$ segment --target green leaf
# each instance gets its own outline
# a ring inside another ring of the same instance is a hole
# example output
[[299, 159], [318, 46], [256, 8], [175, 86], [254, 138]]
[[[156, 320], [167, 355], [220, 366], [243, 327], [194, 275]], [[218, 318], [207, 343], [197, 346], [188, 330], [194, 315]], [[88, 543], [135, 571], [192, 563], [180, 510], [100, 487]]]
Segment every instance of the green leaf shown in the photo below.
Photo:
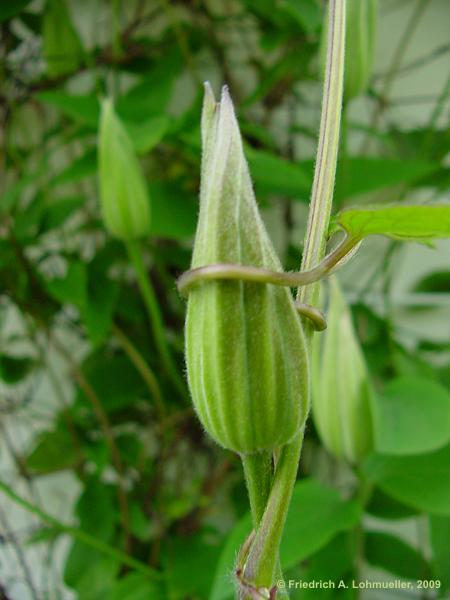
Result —
[[371, 455], [366, 461], [364, 467], [367, 477], [378, 485], [385, 493], [402, 502], [417, 509], [439, 515], [450, 515], [450, 444], [445, 447], [432, 453], [404, 456]]
[[441, 582], [443, 592], [450, 590], [450, 517], [436, 516], [430, 516], [430, 537], [433, 559], [432, 567], [434, 576]]
[[143, 78], [123, 96], [117, 100], [117, 110], [120, 116], [125, 120], [134, 122], [138, 124], [147, 120], [151, 117], [160, 117], [166, 114], [176, 77], [183, 67], [183, 60], [179, 48], [175, 45], [167, 52], [156, 61], [156, 66], [145, 74]]
[[179, 239], [191, 236], [195, 232], [198, 208], [197, 200], [182, 190], [178, 186], [153, 182], [150, 187], [149, 192], [152, 202], [152, 219], [150, 227], [150, 234], [155, 237], [163, 237], [171, 239]]
[[59, 278], [48, 281], [46, 285], [49, 293], [55, 299], [63, 304], [67, 303], [74, 304], [77, 308], [82, 309], [86, 305], [87, 297], [87, 274], [85, 262], [74, 261], [69, 264], [66, 274], [63, 278]]
[[70, 196], [54, 200], [44, 209], [41, 226], [41, 232], [44, 233], [62, 226], [69, 217], [70, 217], [84, 204], [85, 200], [83, 197], [75, 196], [74, 197]]
[[430, 576], [430, 569], [428, 564], [420, 552], [415, 549], [402, 540], [390, 534], [382, 532], [368, 531], [364, 535], [365, 558], [370, 564], [403, 578], [412, 580], [421, 579], [428, 579]]
[[110, 329], [119, 294], [119, 288], [118, 284], [110, 279], [107, 274], [107, 270], [102, 259], [101, 255], [98, 255], [88, 266], [87, 302], [81, 307], [81, 316], [86, 327], [90, 338], [94, 346], [99, 344], [104, 340]]
[[84, 95], [72, 95], [62, 91], [54, 90], [39, 92], [36, 97], [40, 101], [58, 109], [66, 116], [76, 121], [94, 128], [97, 128], [100, 111], [99, 103], [97, 98], [94, 94]]
[[26, 466], [31, 472], [39, 474], [50, 473], [61, 470], [73, 468], [76, 463], [76, 454], [73, 445], [73, 443], [67, 431], [58, 430], [45, 432], [41, 433], [31, 452], [25, 459]]
[[417, 454], [438, 449], [450, 441], [450, 395], [444, 387], [433, 381], [416, 377], [402, 377], [392, 381], [387, 385], [382, 393], [375, 396], [372, 405], [374, 421], [375, 447], [377, 451], [383, 454]]
[[[123, 356], [112, 356], [105, 352], [101, 353], [95, 353], [86, 360], [83, 365], [83, 371], [102, 403], [105, 410], [112, 412], [131, 405], [144, 395], [145, 388], [141, 378], [129, 360]], [[76, 402], [85, 406], [89, 403], [81, 389], [77, 392]]]
[[174, 600], [183, 600], [187, 598], [209, 598], [208, 593], [211, 587], [215, 569], [221, 548], [217, 540], [211, 539], [211, 533], [201, 532], [197, 535], [181, 538], [174, 538], [169, 544], [167, 566], [166, 570], [168, 583], [168, 596]]
[[378, 518], [385, 519], [406, 519], [417, 514], [418, 511], [396, 500], [385, 494], [376, 487], [370, 498], [370, 500], [365, 510], [370, 514]]
[[337, 203], [355, 196], [406, 183], [410, 184], [439, 169], [439, 164], [415, 160], [392, 159], [369, 157], [353, 157], [338, 161], [334, 198]]
[[160, 584], [150, 581], [145, 575], [135, 574], [129, 574], [116, 583], [107, 597], [107, 600], [150, 600], [164, 597]]
[[[351, 573], [354, 561], [354, 543], [350, 532], [345, 532], [337, 535], [325, 546], [309, 559], [307, 565], [306, 570], [296, 579], [300, 579], [305, 582], [334, 581], [337, 589], [340, 581], [344, 578], [346, 574]], [[314, 587], [302, 589], [299, 596], [303, 600], [324, 600], [334, 597], [333, 588], [317, 588]], [[341, 598], [343, 588], [340, 588], [338, 597]], [[289, 581], [289, 573], [284, 580]]]
[[381, 235], [400, 240], [409, 240], [422, 242], [438, 238], [450, 237], [450, 205], [440, 204], [442, 205], [399, 205], [355, 208], [345, 210], [337, 214], [334, 219], [332, 229], [341, 228], [348, 232], [353, 238], [362, 239], [369, 235]]
[[0, 356], [0, 378], [5, 382], [9, 384], [14, 384], [20, 382], [31, 370], [35, 362], [31, 357], [16, 357], [1, 353]]
[[77, 182], [87, 177], [95, 175], [97, 170], [97, 154], [96, 150], [89, 150], [84, 154], [76, 159], [61, 171], [50, 181], [50, 185], [53, 186]]
[[[361, 511], [360, 506], [355, 502], [344, 502], [337, 491], [327, 487], [312, 479], [307, 479], [296, 484], [292, 499], [281, 545], [281, 558], [282, 568], [286, 570], [312, 555], [325, 545], [339, 532], [347, 530], [355, 526], [360, 517]], [[247, 514], [235, 527], [230, 534], [218, 563], [211, 595], [211, 600], [219, 600], [228, 599], [233, 593], [233, 586], [229, 574], [232, 570], [237, 550], [251, 530], [251, 517]]]
[[133, 143], [134, 148], [137, 153], [141, 154], [149, 152], [151, 150], [163, 139], [169, 128], [170, 120], [165, 116], [156, 116], [137, 123], [129, 121], [123, 123]]
[[14, 0], [14, 2], [10, 1], [11, 2], [2, 2], [0, 5], [0, 22], [3, 22], [19, 14], [32, 0]]
[[275, 155], [267, 152], [246, 148], [246, 155], [248, 159], [250, 167], [250, 172], [258, 192], [281, 195], [296, 196], [305, 201], [309, 198], [310, 179], [308, 175], [300, 165], [290, 162]]
[[316, 0], [282, 0], [277, 7], [280, 10], [291, 16], [301, 27], [307, 34], [313, 34], [320, 28], [322, 21], [322, 13]]

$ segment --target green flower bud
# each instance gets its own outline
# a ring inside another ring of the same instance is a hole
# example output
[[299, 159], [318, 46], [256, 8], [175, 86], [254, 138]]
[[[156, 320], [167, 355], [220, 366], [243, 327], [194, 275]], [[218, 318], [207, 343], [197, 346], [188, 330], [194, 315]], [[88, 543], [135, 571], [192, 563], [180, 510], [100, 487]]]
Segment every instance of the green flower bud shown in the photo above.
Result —
[[137, 239], [148, 234], [150, 227], [150, 204], [146, 183], [131, 141], [110, 100], [104, 100], [102, 104], [99, 135], [99, 184], [102, 212], [105, 225], [112, 235], [126, 241]]
[[83, 59], [83, 51], [80, 39], [72, 23], [69, 12], [64, 0], [47, 0], [44, 11], [42, 35], [43, 41], [43, 51], [44, 57], [47, 63], [47, 72], [50, 77], [58, 77], [76, 70]]
[[[344, 95], [346, 102], [365, 92], [370, 81], [373, 65], [377, 18], [377, 0], [347, 0], [346, 11], [346, 36], [344, 82]], [[323, 26], [320, 47], [320, 59], [323, 71], [326, 63], [327, 33], [327, 26]]]
[[[308, 410], [309, 382], [308, 362], [303, 329], [290, 292], [287, 288], [261, 283], [215, 280], [201, 282], [191, 289], [188, 301], [186, 328], [186, 358], [189, 385], [197, 414], [207, 432], [223, 447], [242, 453], [270, 450], [289, 442], [304, 424]], [[281, 266], [262, 222], [255, 199], [238, 126], [228, 91], [224, 87], [220, 104], [216, 104], [211, 90], [207, 85], [202, 118], [202, 134], [203, 150], [199, 220], [196, 235], [192, 263], [192, 268], [219, 263], [232, 263], [281, 270]]]
[[315, 337], [313, 350], [312, 373], [312, 409], [314, 421], [323, 444], [336, 457], [351, 463], [358, 463], [373, 447], [371, 412], [370, 406], [372, 391], [367, 368], [363, 354], [353, 326], [350, 311], [340, 290], [337, 279], [330, 277], [330, 292], [327, 331]]
[[349, 100], [365, 92], [370, 81], [373, 64], [377, 17], [377, 0], [347, 0], [347, 20], [344, 81], [344, 88], [345, 98]]

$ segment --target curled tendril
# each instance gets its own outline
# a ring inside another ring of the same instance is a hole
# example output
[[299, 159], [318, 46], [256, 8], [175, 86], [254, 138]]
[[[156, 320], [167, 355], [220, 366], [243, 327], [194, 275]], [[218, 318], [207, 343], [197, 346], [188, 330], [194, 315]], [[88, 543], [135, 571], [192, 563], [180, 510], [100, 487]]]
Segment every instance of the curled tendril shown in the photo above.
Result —
[[[177, 282], [178, 292], [186, 298], [193, 287], [204, 281], [231, 280], [277, 285], [291, 287], [298, 287], [310, 284], [321, 279], [337, 268], [346, 263], [348, 259], [352, 257], [360, 243], [360, 239], [351, 236], [345, 231], [345, 236], [336, 248], [325, 257], [321, 263], [308, 270], [296, 272], [280, 272], [258, 267], [237, 264], [221, 263], [204, 266], [188, 270], [181, 275]], [[323, 331], [326, 327], [325, 317], [320, 310], [308, 304], [296, 302], [296, 307], [299, 313], [310, 320], [317, 331]]]

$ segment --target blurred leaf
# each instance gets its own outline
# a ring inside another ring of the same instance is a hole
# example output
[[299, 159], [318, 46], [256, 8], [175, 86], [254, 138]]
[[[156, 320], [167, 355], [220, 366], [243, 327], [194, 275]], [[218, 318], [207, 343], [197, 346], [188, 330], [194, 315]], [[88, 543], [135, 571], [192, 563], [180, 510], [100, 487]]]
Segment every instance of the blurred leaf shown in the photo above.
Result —
[[304, 31], [309, 34], [315, 33], [320, 27], [322, 23], [322, 13], [316, 0], [283, 0], [277, 5], [278, 9], [285, 12], [295, 19]]
[[149, 600], [163, 598], [164, 596], [160, 584], [151, 581], [143, 575], [137, 574], [128, 574], [116, 583], [107, 597], [107, 600]]
[[134, 148], [137, 153], [142, 154], [146, 153], [153, 149], [164, 137], [168, 130], [170, 122], [168, 118], [164, 116], [157, 116], [145, 120], [139, 123], [129, 121], [124, 123], [128, 133], [133, 143]]
[[450, 271], [439, 271], [429, 274], [422, 278], [414, 285], [413, 290], [414, 292], [425, 293], [450, 293]]
[[[354, 527], [361, 515], [361, 507], [355, 502], [346, 502], [341, 499], [339, 494], [336, 490], [327, 487], [312, 479], [307, 479], [296, 484], [287, 520], [281, 545], [281, 561], [283, 569], [287, 570], [302, 560], [309, 557], [329, 542], [337, 533]], [[236, 549], [240, 547], [251, 529], [251, 515], [247, 515], [239, 521], [230, 534], [219, 560], [215, 575], [211, 596], [211, 600], [218, 600], [227, 599], [233, 595], [233, 585], [229, 575], [233, 567], [236, 554]]]
[[103, 269], [103, 263], [99, 254], [88, 266], [87, 300], [81, 309], [81, 314], [83, 321], [86, 326], [91, 341], [94, 346], [99, 344], [104, 340], [110, 329], [119, 294], [119, 287], [117, 283], [111, 280]]
[[175, 600], [183, 600], [187, 597], [191, 598], [208, 598], [208, 593], [211, 587], [216, 565], [220, 554], [221, 547], [217, 542], [213, 542], [209, 539], [207, 534], [200, 533], [186, 538], [175, 538], [170, 541], [167, 573], [169, 597]]
[[116, 106], [119, 114], [122, 118], [128, 121], [138, 123], [148, 121], [150, 117], [160, 117], [166, 114], [168, 105], [176, 77], [183, 67], [183, 61], [178, 46], [174, 45], [165, 55], [160, 57], [153, 69], [145, 73], [145, 77], [124, 95], [118, 99]]
[[42, 102], [58, 109], [66, 116], [76, 121], [90, 126], [93, 128], [97, 128], [100, 110], [98, 99], [95, 94], [81, 95], [72, 95], [62, 91], [54, 90], [42, 91], [36, 95], [37, 99]]
[[288, 161], [268, 152], [250, 149], [246, 149], [246, 154], [248, 158], [250, 168], [250, 172], [258, 191], [269, 194], [295, 196], [304, 201], [308, 201], [309, 195], [310, 179], [300, 165]]
[[[107, 600], [111, 593], [119, 572], [120, 565], [115, 561], [108, 558], [102, 557], [97, 560], [93, 560], [87, 553], [83, 559], [80, 555], [80, 566], [83, 567], [79, 570], [77, 579], [73, 581], [71, 587], [77, 590], [77, 600]], [[73, 554], [70, 553], [67, 565], [72, 558], [73, 561]]]
[[[102, 353], [98, 352], [89, 357], [83, 364], [83, 371], [102, 403], [105, 410], [112, 412], [134, 404], [142, 396], [145, 389], [141, 379], [135, 368], [130, 363], [128, 359], [123, 356], [112, 356], [104, 352]], [[81, 402], [86, 406], [87, 400], [83, 392], [79, 390], [76, 397], [76, 402]]]
[[45, 207], [42, 219], [41, 228], [42, 234], [54, 229], [61, 227], [65, 222], [69, 218], [84, 204], [84, 198], [77, 196], [71, 196], [69, 197], [60, 198], [53, 201]]
[[374, 421], [375, 447], [378, 452], [385, 454], [416, 454], [431, 451], [439, 448], [450, 442], [450, 396], [446, 389], [434, 381], [412, 377], [403, 377], [392, 381], [384, 388], [383, 392], [375, 395], [372, 405]]
[[371, 157], [352, 157], [338, 162], [334, 199], [339, 202], [355, 196], [406, 183], [412, 183], [433, 172], [439, 168], [439, 164], [429, 163], [424, 161], [378, 158]]
[[35, 363], [34, 359], [27, 357], [17, 357], [1, 353], [0, 356], [0, 378], [5, 382], [9, 384], [15, 384], [22, 380], [32, 369]]
[[370, 564], [403, 578], [413, 580], [430, 578], [430, 569], [428, 564], [421, 553], [400, 539], [388, 533], [369, 531], [364, 534], [365, 557]]
[[417, 510], [398, 501], [385, 494], [379, 489], [375, 488], [366, 507], [366, 511], [373, 516], [383, 519], [406, 519], [417, 514]]
[[[301, 575], [301, 581], [312, 583], [322, 581], [334, 581], [337, 587], [346, 574], [352, 572], [354, 560], [354, 553], [355, 549], [351, 534], [347, 533], [341, 533], [336, 536], [325, 546], [309, 559], [305, 570]], [[335, 590], [330, 586], [330, 588], [319, 588], [315, 587], [302, 589], [300, 595], [301, 600], [323, 600], [334, 597]], [[339, 599], [344, 588], [339, 588]], [[289, 576], [284, 579], [288, 580]]]
[[57, 77], [76, 70], [83, 58], [83, 52], [80, 39], [73, 25], [68, 8], [65, 3], [65, 0], [46, 0], [43, 21], [42, 39], [43, 41], [43, 54], [47, 64], [47, 72], [50, 77]]
[[153, 237], [165, 237], [171, 239], [178, 239], [192, 236], [195, 232], [198, 208], [198, 204], [197, 200], [184, 192], [174, 185], [153, 182], [150, 186], [149, 192], [151, 197], [152, 205], [152, 219], [150, 227], [150, 232]]
[[393, 239], [422, 242], [438, 238], [450, 237], [450, 205], [440, 204], [442, 205], [399, 205], [355, 208], [343, 210], [334, 217], [332, 229], [342, 228], [352, 236], [361, 239], [369, 235], [383, 235]]
[[450, 590], [450, 517], [436, 516], [430, 516], [430, 537], [433, 560], [433, 574], [436, 579], [440, 580], [442, 587], [440, 594], [444, 595], [445, 591]]
[[5, 21], [17, 15], [29, 4], [30, 4], [31, 0], [14, 0], [14, 2], [2, 2], [0, 5], [0, 22]]
[[77, 461], [76, 453], [71, 439], [67, 431], [57, 429], [53, 431], [44, 432], [40, 434], [37, 441], [34, 445], [34, 449], [31, 452], [25, 459], [26, 466], [31, 472], [39, 474], [50, 473], [61, 470], [73, 468]]
[[369, 479], [376, 483], [385, 493], [402, 502], [423, 511], [438, 515], [450, 515], [450, 445], [443, 448], [432, 453], [404, 456], [371, 455], [365, 462], [364, 469]]
[[115, 493], [113, 487], [103, 482], [96, 477], [92, 477], [85, 482], [84, 489], [78, 500], [76, 507], [76, 513], [80, 521], [80, 528], [95, 536], [103, 541], [107, 542], [111, 540], [114, 531], [116, 520]]
[[56, 278], [46, 283], [47, 289], [51, 296], [63, 304], [68, 303], [75, 305], [78, 308], [82, 308], [86, 305], [87, 295], [87, 273], [85, 263], [75, 261], [69, 263], [66, 275], [62, 278]]
[[87, 152], [76, 159], [61, 171], [51, 180], [50, 185], [53, 186], [64, 184], [77, 182], [87, 177], [95, 175], [97, 170], [97, 154], [96, 150], [88, 150]]

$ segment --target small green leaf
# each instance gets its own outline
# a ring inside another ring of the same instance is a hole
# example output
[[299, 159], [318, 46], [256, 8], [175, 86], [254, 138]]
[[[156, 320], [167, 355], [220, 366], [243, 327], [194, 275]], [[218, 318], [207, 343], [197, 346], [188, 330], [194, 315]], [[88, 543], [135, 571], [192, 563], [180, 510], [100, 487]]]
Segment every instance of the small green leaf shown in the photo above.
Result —
[[78, 308], [82, 308], [86, 305], [87, 279], [86, 265], [78, 261], [74, 261], [69, 264], [66, 274], [63, 278], [57, 278], [47, 282], [47, 289], [51, 296], [63, 304], [66, 303], [73, 304]]
[[39, 92], [36, 97], [40, 101], [58, 109], [66, 116], [74, 120], [90, 126], [90, 127], [97, 128], [100, 111], [99, 103], [97, 98], [94, 94], [86, 95], [72, 95], [62, 91], [54, 90]]
[[430, 576], [430, 569], [428, 564], [420, 552], [415, 549], [402, 540], [390, 534], [382, 532], [369, 531], [364, 534], [365, 557], [370, 564], [403, 578], [412, 580], [421, 579], [428, 579]]
[[384, 454], [400, 455], [405, 454], [417, 454], [438, 449], [450, 441], [450, 396], [446, 389], [436, 382], [415, 377], [403, 377], [390, 382], [381, 394], [375, 396], [372, 403], [374, 422], [375, 443], [377, 451]]
[[76, 462], [76, 456], [72, 442], [67, 432], [57, 429], [58, 430], [45, 432], [40, 435], [31, 453], [27, 456], [25, 460], [27, 468], [32, 472], [37, 474], [50, 473], [61, 470], [73, 468]]
[[53, 186], [77, 182], [87, 177], [95, 175], [97, 170], [97, 154], [96, 150], [88, 150], [87, 152], [76, 159], [61, 171], [51, 180], [50, 185]]
[[385, 493], [406, 504], [423, 511], [438, 515], [450, 515], [450, 444], [432, 453], [404, 456], [371, 455], [366, 461], [364, 467], [367, 477], [378, 485]]
[[138, 123], [128, 121], [123, 123], [133, 143], [134, 148], [137, 153], [142, 154], [146, 153], [153, 149], [164, 137], [168, 130], [170, 122], [168, 118], [164, 115], [150, 118]]
[[355, 208], [344, 210], [336, 215], [333, 222], [332, 230], [342, 228], [354, 238], [361, 239], [369, 235], [381, 235], [400, 240], [407, 240], [423, 242], [439, 238], [445, 238], [450, 237], [450, 205], [441, 204], [439, 205], [397, 205]]

